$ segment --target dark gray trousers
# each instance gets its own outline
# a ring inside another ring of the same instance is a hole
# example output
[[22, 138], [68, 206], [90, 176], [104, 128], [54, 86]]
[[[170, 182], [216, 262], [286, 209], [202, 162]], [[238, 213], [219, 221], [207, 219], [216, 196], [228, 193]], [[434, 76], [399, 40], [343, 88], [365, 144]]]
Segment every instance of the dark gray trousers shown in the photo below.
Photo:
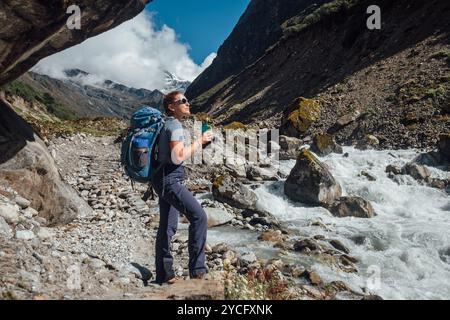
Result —
[[183, 213], [187, 218], [190, 223], [189, 230], [188, 246], [189, 258], [189, 271], [191, 277], [206, 271], [205, 262], [205, 248], [207, 233], [207, 216], [200, 204], [190, 191], [183, 185], [185, 172], [182, 165], [179, 166], [168, 164], [162, 169], [158, 171], [152, 180], [152, 185], [159, 197], [160, 219], [156, 242], [155, 262], [156, 270], [156, 282], [163, 283], [174, 276], [173, 265], [173, 257], [170, 250], [171, 239], [177, 230], [179, 212]]

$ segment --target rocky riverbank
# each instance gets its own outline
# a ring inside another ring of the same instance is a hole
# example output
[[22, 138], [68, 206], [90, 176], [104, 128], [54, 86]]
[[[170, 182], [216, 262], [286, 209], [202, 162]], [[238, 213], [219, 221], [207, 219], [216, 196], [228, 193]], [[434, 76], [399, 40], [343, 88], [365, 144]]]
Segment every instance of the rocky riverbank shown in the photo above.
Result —
[[[30, 208], [30, 202], [18, 195], [17, 190], [1, 187], [0, 192], [0, 223], [1, 227], [0, 270], [1, 296], [6, 299], [68, 299], [119, 298], [142, 299], [165, 298], [255, 298], [328, 299], [335, 298], [339, 292], [345, 292], [355, 299], [364, 297], [365, 293], [352, 291], [343, 283], [324, 283], [315, 271], [293, 263], [287, 264], [278, 259], [261, 259], [252, 252], [241, 253], [226, 244], [207, 245], [207, 256], [210, 272], [208, 280], [191, 281], [187, 277], [187, 222], [181, 218], [178, 232], [173, 242], [176, 272], [186, 280], [175, 286], [160, 286], [152, 284], [154, 268], [154, 245], [158, 221], [158, 206], [155, 200], [143, 201], [141, 197], [146, 188], [138, 185], [135, 191], [122, 173], [119, 162], [119, 145], [114, 143], [115, 137], [96, 137], [82, 133], [51, 139], [48, 147], [63, 179], [73, 186], [92, 209], [90, 213], [78, 217], [69, 224], [50, 227], [45, 219], [38, 216], [38, 208]], [[201, 180], [194, 174], [208, 169], [202, 166], [199, 170], [188, 170], [188, 185], [199, 193], [199, 198], [207, 212], [211, 227], [227, 224], [233, 228], [257, 234], [261, 241], [266, 241], [282, 251], [298, 252], [348, 272], [356, 272], [355, 261], [343, 244], [338, 241], [321, 237], [299, 239], [293, 236], [269, 213], [254, 208], [252, 186], [259, 183], [245, 178], [222, 178], [222, 185], [213, 184], [213, 194], [222, 192], [222, 202], [215, 200], [209, 192], [204, 191], [208, 183], [207, 179]], [[226, 192], [226, 188], [240, 188], [247, 191], [249, 196], [241, 197], [244, 193]], [[218, 169], [218, 173], [226, 174], [230, 169]], [[244, 199], [248, 203], [242, 206]]]

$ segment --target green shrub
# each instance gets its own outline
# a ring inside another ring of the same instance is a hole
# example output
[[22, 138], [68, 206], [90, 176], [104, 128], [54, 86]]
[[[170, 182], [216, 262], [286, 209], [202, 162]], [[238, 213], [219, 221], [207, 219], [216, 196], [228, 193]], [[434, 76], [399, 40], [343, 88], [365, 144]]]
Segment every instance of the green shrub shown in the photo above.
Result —
[[450, 58], [450, 50], [447, 49], [443, 49], [431, 55], [430, 58], [439, 59]]
[[224, 126], [223, 128], [226, 130], [244, 130], [244, 132], [247, 128], [246, 125], [242, 124], [242, 123], [237, 121], [233, 121], [233, 122], [229, 124]]
[[9, 94], [18, 96], [24, 99], [24, 100], [28, 102], [32, 102], [36, 100], [40, 97], [40, 94], [31, 87], [17, 80], [15, 80], [3, 86], [4, 91]]
[[355, 5], [359, 0], [335, 0], [324, 4], [312, 12], [308, 14], [305, 10], [299, 15], [289, 19], [282, 24], [282, 30], [286, 37], [292, 34], [299, 32], [312, 25], [322, 20], [323, 18], [341, 10], [342, 9], [348, 9]]

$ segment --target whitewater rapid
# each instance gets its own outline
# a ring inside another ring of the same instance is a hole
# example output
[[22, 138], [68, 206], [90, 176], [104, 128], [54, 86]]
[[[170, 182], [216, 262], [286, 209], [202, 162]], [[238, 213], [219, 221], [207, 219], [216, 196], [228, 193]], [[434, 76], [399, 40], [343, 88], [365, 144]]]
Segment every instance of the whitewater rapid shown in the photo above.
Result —
[[[333, 217], [325, 208], [309, 207], [288, 200], [283, 191], [283, 181], [266, 183], [255, 190], [259, 198], [257, 208], [269, 211], [299, 236], [305, 237], [320, 235], [339, 240], [350, 249], [351, 255], [359, 259], [357, 274], [349, 274], [309, 260], [307, 257], [293, 253], [280, 257], [286, 260], [309, 266], [318, 272], [325, 281], [343, 280], [355, 290], [368, 292], [379, 295], [386, 299], [450, 299], [450, 196], [443, 191], [423, 186], [408, 176], [401, 176], [398, 183], [388, 178], [385, 168], [389, 164], [397, 164], [401, 166], [410, 161], [419, 153], [414, 150], [361, 151], [350, 147], [344, 147], [344, 153], [348, 153], [348, 157], [338, 154], [333, 154], [319, 159], [328, 165], [333, 175], [342, 186], [343, 195], [360, 196], [371, 202], [377, 214], [375, 218], [367, 219]], [[257, 234], [243, 231], [234, 231], [229, 227], [219, 230], [210, 230], [208, 236], [213, 242], [226, 241], [242, 250], [251, 250], [267, 258], [276, 256], [276, 250], [266, 243], [257, 240]], [[295, 164], [294, 160], [281, 162], [281, 171], [288, 174]], [[430, 168], [434, 177], [448, 177], [448, 173], [434, 168]], [[311, 221], [319, 220], [331, 229], [327, 230], [317, 226], [311, 226]], [[359, 173], [363, 170], [376, 177], [376, 181], [370, 181]]]

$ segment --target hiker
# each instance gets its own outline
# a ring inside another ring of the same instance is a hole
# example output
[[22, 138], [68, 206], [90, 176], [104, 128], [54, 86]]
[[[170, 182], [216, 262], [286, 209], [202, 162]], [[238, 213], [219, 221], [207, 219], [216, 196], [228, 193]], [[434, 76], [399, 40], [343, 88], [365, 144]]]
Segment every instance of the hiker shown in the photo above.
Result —
[[164, 127], [161, 132], [158, 143], [158, 154], [156, 163], [157, 167], [161, 166], [152, 178], [152, 185], [159, 197], [160, 219], [156, 242], [155, 262], [156, 270], [156, 283], [173, 283], [177, 279], [173, 270], [173, 258], [170, 251], [171, 240], [177, 229], [179, 213], [183, 213], [190, 222], [188, 243], [189, 259], [189, 270], [190, 278], [203, 278], [207, 271], [205, 264], [205, 247], [207, 232], [207, 215], [195, 197], [184, 185], [185, 171], [183, 161], [191, 156], [196, 150], [212, 140], [212, 134], [211, 130], [204, 133], [190, 145], [184, 145], [185, 139], [182, 124], [183, 119], [190, 115], [190, 104], [181, 92], [175, 91], [164, 96], [163, 105], [167, 116]]

